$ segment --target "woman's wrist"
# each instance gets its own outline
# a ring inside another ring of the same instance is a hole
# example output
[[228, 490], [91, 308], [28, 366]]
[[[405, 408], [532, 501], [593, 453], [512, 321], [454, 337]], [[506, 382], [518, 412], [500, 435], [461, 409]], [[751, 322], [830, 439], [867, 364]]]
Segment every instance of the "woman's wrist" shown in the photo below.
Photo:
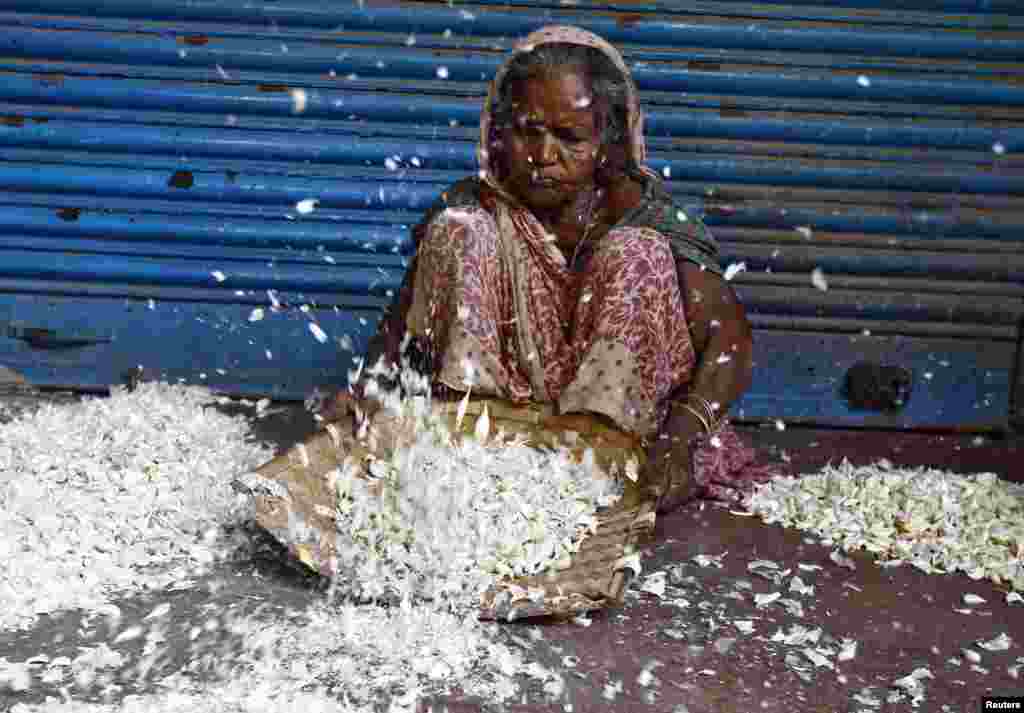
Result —
[[694, 438], [704, 436], [709, 433], [706, 420], [700, 412], [685, 402], [677, 402], [673, 406], [662, 430], [662, 436], [669, 439], [675, 444], [687, 445]]
[[707, 398], [694, 392], [688, 394], [684, 403], [691, 410], [703, 417], [702, 422], [706, 424], [705, 430], [709, 435], [717, 431], [724, 417], [724, 411], [720, 403]]
[[715, 433], [719, 428], [724, 414], [719, 404], [694, 393], [690, 393], [686, 397], [675, 401], [672, 405], [666, 424], [666, 433], [677, 436], [684, 435], [689, 439], [698, 436], [709, 436]]

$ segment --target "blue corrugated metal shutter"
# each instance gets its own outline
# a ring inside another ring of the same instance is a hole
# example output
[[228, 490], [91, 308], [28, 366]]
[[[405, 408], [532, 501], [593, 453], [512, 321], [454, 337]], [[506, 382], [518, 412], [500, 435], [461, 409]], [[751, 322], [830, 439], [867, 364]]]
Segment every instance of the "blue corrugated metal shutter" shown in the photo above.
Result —
[[[879, 0], [761, 5], [732, 1], [621, 3], [598, 0], [340, 5], [308, 2], [35, 0], [2, 4], [0, 30], [0, 362], [39, 384], [96, 387], [116, 383], [139, 364], [172, 380], [202, 381], [229, 392], [301, 397], [316, 385], [345, 379], [346, 349], [361, 350], [388, 295], [398, 285], [409, 246], [407, 228], [445, 184], [472, 171], [474, 130], [484, 86], [513, 39], [543, 24], [567, 22], [592, 28], [624, 49], [644, 96], [654, 167], [670, 176], [670, 187], [685, 203], [701, 205], [730, 262], [747, 264], [735, 281], [751, 311], [759, 340], [755, 384], [735, 412], [742, 417], [850, 425], [986, 427], [1005, 425], [1011, 413], [1024, 289], [1024, 12], [1014, 0], [907, 0], [895, 11]], [[915, 376], [908, 406], [891, 414], [852, 410], [838, 393], [847, 368], [862, 360], [906, 366]], [[309, 198], [319, 202], [311, 213], [296, 207]]]

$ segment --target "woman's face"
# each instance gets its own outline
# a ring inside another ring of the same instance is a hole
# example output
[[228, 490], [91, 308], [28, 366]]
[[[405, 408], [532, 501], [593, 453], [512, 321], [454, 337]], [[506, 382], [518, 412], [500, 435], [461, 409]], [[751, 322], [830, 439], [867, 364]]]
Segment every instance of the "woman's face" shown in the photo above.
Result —
[[503, 184], [524, 204], [535, 211], [550, 212], [575, 202], [583, 191], [593, 186], [600, 145], [594, 101], [586, 75], [579, 68], [569, 67], [555, 74], [547, 73], [516, 82], [510, 87], [513, 109], [510, 125], [504, 128], [502, 138]]

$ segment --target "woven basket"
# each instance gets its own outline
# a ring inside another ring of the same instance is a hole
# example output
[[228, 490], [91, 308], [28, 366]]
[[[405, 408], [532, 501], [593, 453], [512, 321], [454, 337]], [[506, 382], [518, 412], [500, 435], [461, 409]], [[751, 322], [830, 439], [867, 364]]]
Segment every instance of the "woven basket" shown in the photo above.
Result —
[[[337, 574], [336, 553], [335, 488], [331, 478], [338, 468], [347, 464], [366, 478], [368, 461], [378, 456], [385, 457], [403, 442], [403, 423], [374, 420], [375, 439], [370, 445], [354, 439], [350, 422], [335, 422], [253, 471], [235, 479], [236, 487], [255, 496], [256, 522], [285, 546], [295, 558], [313, 571], [328, 578]], [[573, 558], [549, 573], [499, 582], [480, 596], [480, 618], [510, 620], [541, 616], [571, 616], [587, 611], [620, 605], [633, 572], [638, 570], [639, 544], [653, 535], [656, 515], [654, 499], [645, 498], [634, 484], [627, 481], [627, 493], [616, 505], [597, 514], [597, 527], [582, 543]], [[606, 469], [630, 460], [642, 463], [643, 451], [638, 442], [600, 419], [583, 415], [557, 417], [539, 406], [518, 406], [492, 400], [471, 401], [457, 430], [456, 405], [438, 404], [455, 432], [472, 433], [485, 407], [493, 426], [522, 437], [535, 446], [567, 445], [580, 452], [592, 449], [598, 463]]]

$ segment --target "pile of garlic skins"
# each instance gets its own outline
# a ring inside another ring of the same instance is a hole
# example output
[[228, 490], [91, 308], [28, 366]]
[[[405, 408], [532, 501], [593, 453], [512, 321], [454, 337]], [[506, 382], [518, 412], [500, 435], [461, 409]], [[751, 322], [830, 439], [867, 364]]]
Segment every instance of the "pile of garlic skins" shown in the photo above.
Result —
[[905, 561], [928, 573], [964, 572], [973, 579], [985, 578], [1024, 591], [1024, 486], [1003, 481], [991, 473], [966, 475], [925, 468], [899, 470], [884, 460], [870, 466], [855, 467], [848, 462], [797, 478], [779, 478], [759, 487], [747, 503], [747, 508], [769, 522], [807, 530], [820, 536], [826, 545], [836, 544], [847, 550], [865, 549], [884, 561]]
[[[67, 656], [68, 642], [48, 644], [0, 659], [0, 691], [11, 696], [17, 713], [235, 711], [242, 713], [292, 709], [339, 712], [376, 711], [384, 700], [395, 713], [414, 710], [422, 696], [443, 694], [457, 687], [463, 694], [498, 703], [516, 696], [524, 679], [531, 679], [557, 699], [563, 679], [496, 635], [500, 626], [476, 620], [477, 594], [497, 575], [537, 572], [572, 549], [598, 506], [616, 499], [616, 487], [562, 451], [541, 452], [478, 428], [477, 438], [454, 439], [420, 396], [381, 395], [386, 407], [415, 415], [410, 443], [374, 466], [384, 497], [364, 492], [369, 483], [337, 472], [339, 517], [347, 569], [328, 594], [284, 617], [185, 609], [193, 599], [180, 595], [190, 588], [233, 586], [233, 566], [219, 569], [217, 562], [235, 550], [224, 529], [253, 517], [253, 502], [230, 487], [233, 477], [261, 465], [274, 455], [266, 446], [253, 442], [246, 419], [210, 407], [221, 400], [203, 388], [143, 383], [134, 391], [63, 405], [45, 405], [0, 427], [0, 546], [6, 567], [0, 575], [0, 626], [7, 630], [32, 627], [38, 614], [81, 609], [87, 621], [103, 622]], [[192, 622], [187, 657], [172, 648], [169, 626], [184, 619]], [[144, 616], [130, 615], [116, 604], [143, 593], [153, 608]], [[182, 668], [155, 678], [147, 673], [176, 658]], [[273, 605], [277, 587], [245, 593]], [[228, 632], [238, 647], [228, 652], [217, 636]], [[18, 702], [22, 692], [46, 702]], [[388, 606], [366, 600], [386, 593]], [[199, 664], [214, 667], [197, 677]]]
[[[447, 598], [456, 606], [475, 606], [479, 594], [498, 577], [538, 573], [575, 552], [583, 536], [595, 523], [596, 510], [620, 498], [621, 485], [603, 475], [590, 458], [574, 459], [567, 449], [542, 451], [492, 428], [486, 412], [478, 419], [473, 437], [455, 437], [447, 420], [432, 409], [428, 392], [408, 388], [415, 375], [405, 374], [404, 398], [396, 391], [382, 394], [370, 389], [386, 411], [385, 421], [403, 430], [402, 447], [393, 449], [388, 459], [373, 462], [370, 480], [358, 477], [350, 466], [333, 473], [338, 495], [338, 569], [348, 575], [336, 585], [357, 598]], [[457, 427], [461, 425], [467, 401], [460, 403]]]
[[241, 519], [250, 505], [230, 488], [230, 474], [266, 461], [273, 453], [266, 446], [252, 442], [245, 419], [230, 417], [210, 407], [216, 399], [207, 389], [145, 382], [133, 392], [115, 388], [109, 398], [89, 398], [71, 404], [48, 404], [0, 426], [0, 562], [0, 628], [29, 627], [39, 615], [69, 609], [91, 609], [107, 604], [112, 596], [163, 588], [188, 581], [218, 558], [221, 525]]

